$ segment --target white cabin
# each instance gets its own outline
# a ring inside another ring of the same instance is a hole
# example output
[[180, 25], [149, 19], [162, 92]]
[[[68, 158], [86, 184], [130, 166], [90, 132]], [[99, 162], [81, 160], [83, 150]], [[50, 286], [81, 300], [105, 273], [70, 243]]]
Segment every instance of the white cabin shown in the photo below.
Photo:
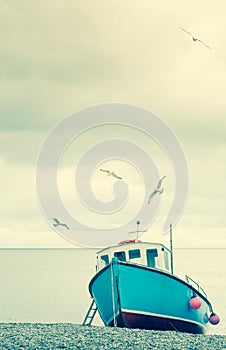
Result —
[[97, 252], [97, 272], [103, 268], [110, 263], [113, 257], [117, 257], [121, 261], [133, 263], [143, 265], [149, 267], [161, 269], [171, 273], [171, 253], [169, 249], [163, 245], [159, 243], [154, 243], [134, 241], [124, 241], [115, 246], [105, 248]]

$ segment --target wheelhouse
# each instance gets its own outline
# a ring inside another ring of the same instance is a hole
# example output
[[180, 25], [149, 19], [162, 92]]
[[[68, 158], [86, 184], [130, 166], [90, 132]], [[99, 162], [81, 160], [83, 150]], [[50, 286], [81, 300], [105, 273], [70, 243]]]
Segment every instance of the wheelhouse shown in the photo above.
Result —
[[103, 268], [110, 263], [112, 258], [115, 257], [120, 261], [132, 263], [142, 265], [153, 268], [161, 269], [168, 272], [171, 272], [171, 267], [170, 250], [162, 244], [156, 243], [152, 243], [132, 241], [124, 241], [116, 246], [105, 248], [98, 252], [97, 253], [97, 272]]

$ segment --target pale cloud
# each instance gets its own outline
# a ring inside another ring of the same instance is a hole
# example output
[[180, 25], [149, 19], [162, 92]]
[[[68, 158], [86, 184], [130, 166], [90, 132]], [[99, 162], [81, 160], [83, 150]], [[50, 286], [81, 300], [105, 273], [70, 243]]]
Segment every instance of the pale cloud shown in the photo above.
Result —
[[[209, 5], [205, 4], [205, 13], [201, 3], [195, 3], [195, 14], [191, 3], [173, 1], [169, 7], [147, 1], [142, 4], [126, 1], [122, 3], [99, 1], [94, 3], [77, 1], [73, 2], [69, 1], [66, 7], [62, 1], [39, 2], [34, 4], [21, 1], [19, 6], [14, 2], [4, 3], [2, 29], [6, 34], [2, 41], [2, 89], [5, 101], [2, 105], [2, 115], [8, 127], [40, 128], [44, 125], [48, 127], [60, 118], [82, 105], [110, 100], [119, 100], [137, 104], [143, 104], [170, 120], [183, 118], [184, 125], [189, 125], [192, 117], [203, 122], [216, 117], [223, 119], [225, 107], [224, 97], [225, 85], [225, 65], [226, 49], [222, 36], [222, 30], [225, 25], [223, 13], [224, 4], [220, 2]], [[178, 28], [183, 25], [187, 26], [213, 46], [212, 51], [194, 43]]]
[[[212, 244], [212, 227], [224, 245], [223, 231], [225, 226], [224, 210], [225, 206], [226, 148], [225, 132], [226, 126], [226, 105], [225, 101], [226, 77], [225, 11], [226, 5], [224, 1], [206, 2], [171, 1], [169, 5], [165, 3], [146, 0], [141, 3], [134, 1], [65, 1], [5, 1], [1, 0], [1, 64], [0, 75], [1, 101], [0, 108], [1, 130], [0, 138], [1, 156], [1, 203], [4, 227], [0, 234], [0, 244], [9, 246], [12, 232], [12, 241], [21, 246], [21, 242], [36, 246], [65, 244], [63, 239], [54, 239], [51, 230], [42, 215], [37, 203], [35, 184], [35, 168], [40, 146], [54, 124], [79, 108], [98, 103], [114, 101], [142, 105], [167, 121], [181, 142], [188, 160], [190, 176], [190, 190], [188, 202], [178, 227], [186, 226], [185, 233], [179, 240], [182, 244], [197, 243], [195, 238], [201, 226], [203, 235], [207, 234], [206, 244]], [[152, 144], [151, 151], [162, 171], [167, 173], [168, 188], [157, 220], [152, 229], [160, 230], [162, 218], [167, 214], [173, 195], [173, 175], [166, 160], [160, 151], [153, 152]], [[184, 27], [211, 46], [211, 51], [193, 40], [181, 31], [179, 27]], [[135, 141], [147, 147], [141, 136]], [[94, 132], [92, 142], [98, 140], [99, 134]], [[80, 146], [80, 152], [87, 141], [88, 136]], [[65, 186], [65, 197], [70, 187]], [[95, 189], [100, 190], [98, 180]], [[70, 155], [67, 165], [73, 160]], [[190, 235], [189, 241], [185, 235]]]
[[8, 228], [0, 228], [0, 240], [1, 248], [48, 248], [48, 247], [53, 248], [81, 248], [68, 241], [55, 232], [50, 230], [45, 230], [45, 229], [38, 231], [40, 232], [35, 234], [30, 230], [26, 230], [23, 224], [23, 226], [19, 228], [21, 229], [19, 233], [18, 228], [14, 231], [12, 227]]

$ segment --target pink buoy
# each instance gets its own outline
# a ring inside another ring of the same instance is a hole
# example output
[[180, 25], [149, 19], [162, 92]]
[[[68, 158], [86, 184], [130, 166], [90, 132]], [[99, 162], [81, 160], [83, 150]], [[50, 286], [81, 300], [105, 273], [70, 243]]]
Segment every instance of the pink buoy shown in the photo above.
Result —
[[202, 304], [201, 300], [197, 297], [192, 297], [189, 301], [189, 305], [192, 309], [196, 310], [200, 308]]
[[212, 312], [209, 318], [209, 322], [213, 325], [217, 325], [220, 321], [220, 317], [216, 314], [213, 312]]

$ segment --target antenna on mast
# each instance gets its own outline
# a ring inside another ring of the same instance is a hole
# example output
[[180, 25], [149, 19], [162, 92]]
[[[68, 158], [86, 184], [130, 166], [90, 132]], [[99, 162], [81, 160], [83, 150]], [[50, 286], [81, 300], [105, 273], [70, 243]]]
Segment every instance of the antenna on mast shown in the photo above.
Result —
[[171, 272], [173, 275], [173, 250], [172, 235], [172, 224], [170, 224], [170, 249], [171, 263]]
[[136, 236], [135, 242], [137, 242], [139, 233], [142, 232], [147, 232], [147, 230], [139, 230], [139, 226], [141, 222], [139, 221], [141, 220], [137, 220], [136, 224], [137, 222], [137, 230], [135, 231], [128, 232], [129, 234], [134, 233], [138, 234]]

